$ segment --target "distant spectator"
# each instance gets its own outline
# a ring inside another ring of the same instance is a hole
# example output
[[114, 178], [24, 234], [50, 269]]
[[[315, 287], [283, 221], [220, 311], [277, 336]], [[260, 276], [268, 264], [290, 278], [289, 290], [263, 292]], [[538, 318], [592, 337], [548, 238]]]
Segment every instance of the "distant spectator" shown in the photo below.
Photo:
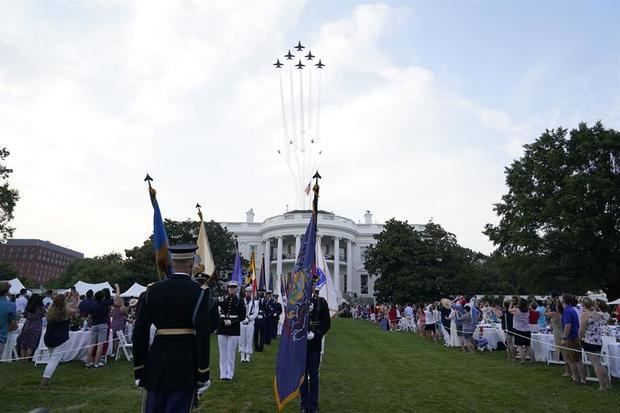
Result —
[[425, 336], [426, 334], [426, 329], [425, 331], [426, 324], [426, 320], [424, 311], [423, 304], [419, 304], [418, 307], [416, 314], [417, 314], [417, 320], [418, 332], [420, 336]]
[[119, 307], [122, 302], [120, 295], [120, 291], [117, 285], [116, 294], [116, 300], [109, 298], [109, 290], [100, 290], [95, 295], [95, 301], [89, 309], [89, 314], [91, 317], [92, 325], [90, 333], [90, 344], [95, 346], [94, 353], [90, 350], [88, 354], [86, 367], [93, 367], [98, 368], [103, 366], [101, 359], [104, 349], [104, 343], [107, 343], [108, 337], [108, 324], [110, 321], [110, 306], [116, 303]]
[[16, 322], [17, 314], [15, 304], [9, 301], [7, 295], [10, 289], [10, 283], [4, 281], [0, 281], [0, 357], [2, 354], [7, 340], [9, 331], [17, 330], [17, 320]]
[[518, 303], [518, 305], [511, 304], [509, 310], [513, 315], [513, 325], [514, 343], [520, 358], [520, 363], [525, 364], [526, 357], [530, 354], [530, 361], [534, 362], [533, 354], [531, 354], [531, 336], [529, 320], [529, 312], [527, 300], [521, 298]]
[[43, 299], [43, 304], [46, 310], [52, 304], [53, 300], [53, 291], [51, 290], [47, 290]]
[[466, 351], [465, 340], [463, 334], [463, 321], [461, 317], [465, 316], [465, 312], [464, 306], [460, 300], [453, 306], [456, 332], [461, 350], [465, 352]]
[[536, 312], [537, 311], [539, 312], [539, 316], [538, 321], [539, 331], [544, 328], [546, 328], [547, 322], [545, 314], [545, 307], [541, 301], [540, 300], [537, 304]]
[[119, 342], [117, 338], [117, 331], [120, 331], [124, 334], [125, 327], [127, 322], [127, 317], [128, 309], [125, 305], [125, 303], [121, 301], [121, 307], [113, 306], [110, 313], [112, 319], [111, 324], [111, 328], [114, 341], [113, 348], [113, 355], [115, 355], [118, 350]]
[[397, 309], [395, 305], [392, 305], [388, 311], [389, 323], [390, 332], [391, 331], [396, 331], [396, 327], [398, 322], [398, 316]]
[[86, 293], [85, 299], [80, 302], [79, 305], [79, 309], [80, 315], [84, 317], [88, 315], [89, 313], [90, 307], [92, 306], [93, 302], [93, 297], [94, 293], [92, 289], [89, 289]]
[[581, 347], [578, 334], [579, 330], [579, 318], [574, 308], [576, 302], [571, 294], [563, 294], [562, 298], [563, 304], [562, 322], [563, 330], [563, 335], [561, 345], [567, 348], [565, 360], [570, 366], [573, 381], [577, 384], [586, 384], [585, 373], [585, 368], [581, 361]]
[[404, 310], [404, 314], [406, 318], [413, 318], [414, 314], [414, 312], [413, 308], [410, 303], [407, 303], [405, 308]]
[[434, 305], [430, 304], [424, 309], [425, 321], [425, 327], [426, 335], [436, 342], [437, 341], [436, 332], [436, 327], [435, 322], [436, 322]]
[[475, 329], [475, 323], [472, 317], [472, 309], [471, 304], [467, 304], [463, 307], [464, 311], [461, 315], [457, 315], [457, 319], [462, 322], [462, 335], [464, 351], [470, 350], [474, 353], [475, 349], [472, 341], [472, 337]]
[[588, 297], [582, 298], [583, 310], [580, 320], [579, 336], [581, 340], [582, 348], [587, 352], [587, 356], [591, 362], [599, 382], [599, 390], [604, 391], [611, 389], [611, 383], [605, 367], [601, 365], [602, 335], [602, 330], [606, 327], [609, 317], [607, 304], [601, 301], [597, 301], [596, 304]]
[[21, 333], [17, 341], [17, 347], [23, 362], [27, 362], [37, 348], [39, 344], [42, 331], [42, 320], [45, 315], [45, 309], [43, 305], [43, 298], [38, 294], [33, 294], [29, 301], [25, 311], [25, 315], [26, 321], [22, 328]]
[[52, 304], [49, 309], [47, 315], [48, 322], [44, 338], [44, 345], [48, 348], [49, 356], [49, 360], [44, 371], [40, 385], [40, 389], [45, 390], [48, 388], [50, 380], [58, 364], [62, 357], [63, 351], [65, 348], [64, 344], [68, 342], [69, 336], [70, 316], [78, 312], [76, 305], [77, 301], [67, 303], [64, 295], [60, 294], [55, 297]]
[[540, 327], [538, 323], [538, 321], [540, 317], [540, 313], [537, 311], [538, 305], [535, 301], [530, 304], [528, 319], [529, 325], [529, 331], [532, 333], [537, 333], [540, 331]]
[[24, 314], [28, 300], [27, 295], [27, 291], [24, 287], [20, 292], [19, 296], [16, 298], [15, 303], [18, 316]]

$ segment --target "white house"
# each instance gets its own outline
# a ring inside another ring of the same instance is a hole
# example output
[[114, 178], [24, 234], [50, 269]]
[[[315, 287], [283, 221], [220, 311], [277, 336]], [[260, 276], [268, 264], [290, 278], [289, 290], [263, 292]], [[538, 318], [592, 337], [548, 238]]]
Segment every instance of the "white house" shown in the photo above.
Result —
[[[342, 293], [343, 298], [348, 301], [352, 298], [373, 298], [375, 278], [370, 277], [364, 265], [364, 253], [368, 247], [376, 242], [373, 236], [383, 231], [383, 224], [373, 223], [370, 211], [365, 212], [363, 223], [357, 223], [351, 219], [336, 215], [330, 212], [320, 211], [318, 218], [318, 233], [334, 284]], [[270, 217], [261, 222], [254, 222], [254, 212], [250, 209], [246, 214], [246, 222], [222, 222], [221, 225], [237, 236], [241, 253], [245, 258], [249, 258], [252, 250], [256, 251], [257, 267], [260, 271], [263, 256], [269, 256], [269, 271], [266, 271], [268, 281], [270, 276], [275, 276], [274, 288], [278, 289], [281, 274], [291, 275], [300, 243], [311, 216], [311, 210], [296, 210]]]

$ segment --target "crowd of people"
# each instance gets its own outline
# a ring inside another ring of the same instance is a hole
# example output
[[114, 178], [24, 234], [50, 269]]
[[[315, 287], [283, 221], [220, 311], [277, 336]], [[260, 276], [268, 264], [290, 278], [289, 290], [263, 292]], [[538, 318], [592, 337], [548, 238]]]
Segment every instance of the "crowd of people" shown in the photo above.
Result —
[[[109, 289], [105, 289], [95, 292], [89, 290], [81, 297], [74, 287], [63, 293], [55, 294], [50, 289], [42, 295], [35, 293], [31, 294], [24, 288], [15, 296], [9, 296], [10, 286], [9, 282], [0, 282], [0, 355], [5, 353], [4, 348], [10, 333], [17, 334], [16, 349], [18, 360], [25, 363], [31, 361], [43, 338], [43, 343], [47, 351], [48, 362], [41, 381], [40, 389], [47, 389], [51, 378], [63, 355], [68, 350], [69, 332], [81, 330], [89, 333], [86, 361], [86, 368], [102, 368], [109, 359], [104, 356], [108, 351], [108, 346], [113, 345], [112, 357], [118, 350], [117, 331], [125, 332], [128, 323], [132, 323], [135, 317], [136, 299], [126, 300], [121, 297], [119, 285], [115, 285], [115, 294], [113, 298]], [[109, 336], [115, 337], [110, 341]]]
[[620, 329], [614, 328], [620, 320], [620, 305], [613, 314], [604, 300], [587, 296], [579, 298], [571, 294], [560, 294], [554, 291], [544, 301], [515, 296], [502, 300], [497, 299], [477, 300], [461, 295], [451, 300], [447, 298], [432, 302], [401, 305], [397, 304], [357, 305], [350, 309], [352, 318], [366, 320], [390, 331], [412, 331], [436, 343], [443, 341], [444, 345], [459, 348], [464, 352], [473, 352], [487, 348], [489, 342], [483, 337], [474, 336], [478, 323], [485, 325], [500, 325], [506, 339], [499, 347], [506, 350], [508, 360], [524, 364], [535, 361], [531, 343], [533, 333], [553, 333], [555, 352], [559, 354], [559, 359], [565, 363], [564, 375], [578, 384], [586, 384], [586, 371], [582, 359], [582, 348], [587, 354], [599, 383], [599, 390], [603, 391], [611, 389], [611, 383], [606, 369], [601, 362], [602, 337], [609, 334], [619, 340]]

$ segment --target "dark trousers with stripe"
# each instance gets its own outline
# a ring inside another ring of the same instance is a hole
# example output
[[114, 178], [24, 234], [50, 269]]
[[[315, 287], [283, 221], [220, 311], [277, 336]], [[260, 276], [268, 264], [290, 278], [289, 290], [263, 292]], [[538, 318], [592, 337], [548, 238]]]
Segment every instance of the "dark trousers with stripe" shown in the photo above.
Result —
[[308, 352], [307, 357], [305, 379], [300, 389], [301, 401], [301, 408], [311, 412], [318, 410], [319, 384], [319, 371], [321, 354], [319, 350], [318, 352]]
[[254, 351], [259, 352], [263, 352], [264, 348], [264, 345], [266, 341], [267, 330], [266, 319], [260, 319], [262, 320], [256, 319], [255, 322], [254, 335], [253, 339], [254, 343]]
[[191, 412], [193, 406], [194, 398], [196, 393], [196, 389], [190, 389], [188, 390], [183, 390], [166, 393], [160, 393], [153, 391], [148, 391], [147, 396], [145, 412], [148, 413], [172, 413]]

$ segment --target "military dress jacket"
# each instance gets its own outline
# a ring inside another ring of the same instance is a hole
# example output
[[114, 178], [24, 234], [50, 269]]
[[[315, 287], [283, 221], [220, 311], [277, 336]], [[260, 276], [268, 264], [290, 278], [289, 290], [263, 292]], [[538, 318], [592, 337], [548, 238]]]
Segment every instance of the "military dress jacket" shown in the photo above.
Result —
[[[240, 336], [240, 323], [246, 319], [246, 308], [243, 299], [241, 299], [236, 295], [227, 295], [223, 300], [219, 302], [219, 308], [220, 318], [217, 330], [217, 335]], [[225, 320], [230, 320], [230, 325], [226, 326]]]
[[[140, 297], [133, 334], [133, 350], [135, 378], [141, 381], [141, 385], [152, 391], [163, 393], [195, 388], [197, 381], [206, 382], [209, 378], [209, 349], [210, 318], [208, 312], [210, 297], [209, 290], [202, 288], [186, 274], [176, 273], [166, 279], [158, 282], [150, 286]], [[150, 347], [151, 324], [158, 330]]]
[[330, 330], [331, 320], [327, 301], [322, 297], [313, 296], [311, 301], [312, 305], [312, 310], [310, 314], [310, 320], [309, 331], [314, 332], [314, 337], [312, 340], [308, 340], [307, 345], [307, 352], [321, 352], [322, 338]]

